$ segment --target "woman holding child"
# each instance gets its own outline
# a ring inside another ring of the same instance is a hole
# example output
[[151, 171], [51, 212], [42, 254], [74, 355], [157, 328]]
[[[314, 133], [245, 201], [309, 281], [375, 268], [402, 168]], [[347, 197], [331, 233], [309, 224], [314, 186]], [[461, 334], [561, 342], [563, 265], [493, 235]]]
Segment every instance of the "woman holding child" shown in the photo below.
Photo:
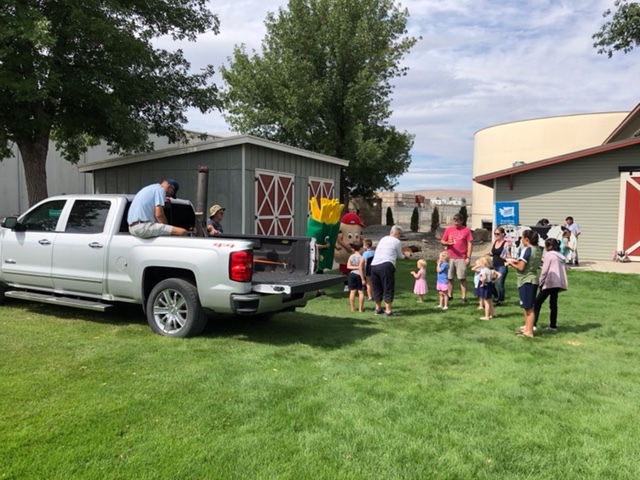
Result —
[[494, 305], [502, 305], [505, 299], [505, 281], [507, 274], [507, 267], [505, 263], [505, 260], [507, 256], [508, 243], [505, 237], [505, 231], [503, 227], [497, 227], [494, 231], [495, 238], [491, 250], [491, 254], [493, 261], [493, 269], [500, 274], [495, 284], [494, 297]]

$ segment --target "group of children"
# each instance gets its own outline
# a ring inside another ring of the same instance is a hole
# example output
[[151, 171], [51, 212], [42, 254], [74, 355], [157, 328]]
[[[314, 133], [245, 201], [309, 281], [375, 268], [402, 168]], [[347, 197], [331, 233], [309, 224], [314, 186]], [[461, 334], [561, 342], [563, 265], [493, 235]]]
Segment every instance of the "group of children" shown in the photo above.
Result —
[[[494, 282], [500, 277], [500, 273], [492, 269], [491, 260], [488, 256], [483, 256], [477, 259], [472, 269], [474, 272], [474, 294], [478, 299], [478, 309], [484, 310], [484, 316], [480, 317], [481, 320], [488, 320], [496, 316], [492, 300], [494, 293]], [[448, 277], [449, 261], [449, 257], [446, 251], [442, 251], [439, 255], [436, 268], [436, 290], [438, 293], [439, 302], [437, 307], [443, 310], [447, 310], [449, 298], [448, 293], [449, 281]], [[423, 295], [427, 293], [428, 289], [426, 279], [426, 270], [427, 262], [423, 259], [417, 260], [417, 271], [410, 271], [415, 280], [413, 293], [418, 296], [418, 302], [423, 302]]]
[[[448, 277], [449, 261], [449, 257], [446, 251], [442, 251], [439, 255], [436, 270], [437, 270], [436, 283], [436, 291], [438, 292], [439, 300], [438, 308], [444, 310], [448, 310], [448, 288], [449, 282]], [[423, 296], [428, 292], [428, 288], [426, 278], [426, 270], [427, 262], [423, 259], [417, 260], [417, 271], [410, 271], [415, 280], [413, 293], [418, 296], [418, 302], [423, 302]]]
[[[358, 296], [357, 312], [363, 312], [366, 291], [368, 301], [373, 301], [370, 277], [370, 260], [374, 254], [371, 240], [365, 239], [363, 243], [357, 242], [351, 244], [354, 250], [347, 263], [348, 275], [347, 284], [349, 291], [349, 301], [351, 312], [356, 311], [356, 292]], [[484, 313], [480, 320], [488, 320], [496, 316], [492, 300], [494, 293], [494, 282], [500, 277], [500, 273], [492, 269], [491, 260], [488, 256], [483, 256], [477, 259], [472, 269], [474, 273], [474, 293], [478, 300], [478, 309], [482, 309]], [[436, 270], [436, 290], [438, 294], [439, 302], [437, 307], [443, 310], [448, 310], [449, 297], [448, 293], [449, 281], [448, 277], [449, 263], [449, 255], [445, 250], [438, 255]], [[413, 292], [418, 298], [419, 303], [424, 302], [424, 295], [428, 293], [428, 289], [426, 277], [427, 260], [419, 259], [416, 266], [417, 270], [409, 272], [415, 278]]]

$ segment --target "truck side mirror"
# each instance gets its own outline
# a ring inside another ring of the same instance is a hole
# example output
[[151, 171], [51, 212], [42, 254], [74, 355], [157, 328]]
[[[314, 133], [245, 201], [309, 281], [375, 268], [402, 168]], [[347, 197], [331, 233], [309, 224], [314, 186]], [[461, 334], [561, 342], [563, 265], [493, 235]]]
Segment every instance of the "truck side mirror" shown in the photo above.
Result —
[[2, 227], [5, 228], [17, 231], [24, 231], [26, 230], [23, 225], [18, 222], [17, 217], [6, 217], [2, 223]]

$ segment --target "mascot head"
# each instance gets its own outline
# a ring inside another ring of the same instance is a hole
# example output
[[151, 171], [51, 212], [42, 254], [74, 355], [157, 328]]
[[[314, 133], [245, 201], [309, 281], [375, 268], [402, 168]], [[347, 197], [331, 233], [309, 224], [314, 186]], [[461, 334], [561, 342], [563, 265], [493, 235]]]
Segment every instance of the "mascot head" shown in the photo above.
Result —
[[[340, 221], [340, 232], [342, 235], [343, 242], [348, 245], [356, 241], [356, 240], [362, 243], [364, 239], [363, 234], [363, 230], [366, 226], [357, 214], [349, 212], [343, 215]], [[346, 264], [347, 261], [352, 252], [346, 250], [336, 243], [336, 246], [334, 254], [334, 261], [340, 264]]]

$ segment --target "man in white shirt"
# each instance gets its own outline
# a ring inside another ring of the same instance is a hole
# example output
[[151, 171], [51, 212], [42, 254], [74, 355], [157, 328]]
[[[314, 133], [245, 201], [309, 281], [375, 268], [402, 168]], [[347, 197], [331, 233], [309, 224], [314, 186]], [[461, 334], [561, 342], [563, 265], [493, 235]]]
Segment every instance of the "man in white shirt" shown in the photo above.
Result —
[[[400, 238], [402, 231], [401, 227], [395, 225], [391, 227], [390, 234], [384, 237], [378, 242], [373, 259], [371, 263], [371, 282], [375, 304], [375, 314], [377, 315], [382, 313], [386, 316], [395, 316], [396, 314], [392, 310], [392, 303], [394, 298], [395, 282], [395, 263], [398, 258], [408, 257], [410, 253], [403, 253]], [[385, 308], [384, 313], [381, 308], [381, 303], [384, 299]]]
[[573, 216], [567, 216], [565, 222], [566, 220], [565, 226], [572, 234], [575, 238], [575, 249], [572, 256], [573, 263], [577, 266], [579, 266], [577, 244], [578, 246], [578, 238], [581, 232], [579, 226], [574, 221]]

